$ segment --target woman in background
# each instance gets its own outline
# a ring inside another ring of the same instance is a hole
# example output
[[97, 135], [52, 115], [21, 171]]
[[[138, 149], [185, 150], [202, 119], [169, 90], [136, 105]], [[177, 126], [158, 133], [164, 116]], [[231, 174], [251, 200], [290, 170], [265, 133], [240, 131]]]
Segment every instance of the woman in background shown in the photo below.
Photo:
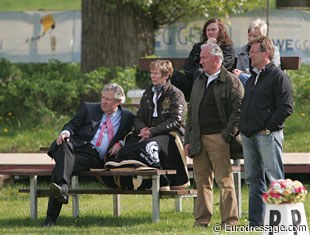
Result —
[[[258, 19], [251, 22], [248, 28], [248, 43], [242, 47], [241, 47], [240, 51], [237, 56], [237, 64], [236, 69], [233, 70], [233, 73], [238, 76], [240, 80], [243, 83], [244, 87], [251, 74], [250, 72], [252, 69], [251, 62], [249, 56], [250, 44], [249, 46], [250, 41], [261, 36], [267, 36], [267, 31], [268, 27], [265, 21], [261, 20], [262, 19]], [[280, 55], [278, 47], [274, 46], [274, 52], [273, 63], [278, 67], [280, 67]]]
[[200, 55], [201, 45], [207, 42], [214, 42], [218, 44], [223, 52], [224, 58], [223, 65], [227, 70], [232, 71], [235, 67], [235, 52], [232, 40], [229, 36], [227, 32], [226, 28], [224, 24], [220, 19], [216, 18], [210, 18], [204, 25], [202, 31], [202, 40], [194, 45], [188, 57], [185, 62], [184, 67], [183, 66], [184, 71], [175, 71], [172, 76], [171, 80], [172, 84], [182, 90], [184, 94], [187, 102], [190, 97], [193, 81], [194, 80], [193, 76], [196, 70], [200, 68], [200, 64], [199, 63], [200, 59]]

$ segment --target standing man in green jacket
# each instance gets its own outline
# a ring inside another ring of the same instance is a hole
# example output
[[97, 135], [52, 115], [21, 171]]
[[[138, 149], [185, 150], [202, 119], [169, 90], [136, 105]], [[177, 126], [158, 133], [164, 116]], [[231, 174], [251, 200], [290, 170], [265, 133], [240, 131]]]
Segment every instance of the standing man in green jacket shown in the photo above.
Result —
[[243, 86], [239, 79], [229, 72], [222, 66], [223, 58], [223, 52], [217, 44], [208, 43], [201, 46], [200, 63], [202, 66], [202, 71], [196, 72], [190, 100], [189, 109], [187, 119], [185, 137], [185, 152], [188, 156], [193, 157], [193, 163], [196, 183], [197, 185], [197, 198], [194, 216], [195, 218], [195, 226], [200, 226], [207, 227], [210, 223], [213, 212], [213, 184], [214, 178], [220, 189], [220, 209], [222, 226], [230, 225], [234, 225], [238, 223], [238, 211], [231, 164], [230, 161], [230, 141], [237, 135], [240, 112], [241, 101], [244, 93]]

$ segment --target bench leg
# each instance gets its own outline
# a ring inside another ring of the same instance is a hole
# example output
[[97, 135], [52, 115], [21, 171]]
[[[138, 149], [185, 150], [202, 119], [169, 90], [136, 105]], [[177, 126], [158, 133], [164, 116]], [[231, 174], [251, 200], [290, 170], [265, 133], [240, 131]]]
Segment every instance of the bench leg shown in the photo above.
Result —
[[182, 207], [182, 198], [183, 197], [179, 196], [175, 198], [175, 206], [176, 212], [182, 212], [183, 208]]
[[121, 212], [120, 211], [120, 195], [118, 194], [114, 194], [113, 197], [113, 215], [116, 217], [120, 217]]
[[37, 176], [35, 175], [31, 176], [30, 177], [30, 218], [34, 220], [37, 219]]
[[152, 177], [152, 221], [155, 222], [159, 222], [160, 214], [160, 200], [159, 195], [160, 181], [160, 177], [159, 175], [155, 175], [153, 176]]
[[[238, 172], [234, 172], [234, 180], [236, 195], [237, 199], [238, 207], [239, 218], [241, 218], [242, 214], [242, 200], [241, 183], [241, 173], [239, 170]], [[240, 160], [234, 160], [234, 161], [233, 165], [241, 167], [240, 166]]]
[[[72, 215], [75, 219], [76, 218], [79, 216], [79, 195], [75, 194], [76, 195], [72, 195]], [[72, 175], [71, 184], [71, 188], [74, 189], [78, 189], [79, 185], [78, 178], [78, 176], [74, 175], [73, 177]]]

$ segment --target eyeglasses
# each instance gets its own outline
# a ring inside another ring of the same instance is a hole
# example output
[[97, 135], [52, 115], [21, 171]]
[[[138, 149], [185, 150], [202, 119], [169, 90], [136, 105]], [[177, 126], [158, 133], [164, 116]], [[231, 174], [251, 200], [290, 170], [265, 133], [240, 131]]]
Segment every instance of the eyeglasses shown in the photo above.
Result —
[[261, 51], [249, 51], [249, 54], [256, 54], [260, 52], [263, 52]]

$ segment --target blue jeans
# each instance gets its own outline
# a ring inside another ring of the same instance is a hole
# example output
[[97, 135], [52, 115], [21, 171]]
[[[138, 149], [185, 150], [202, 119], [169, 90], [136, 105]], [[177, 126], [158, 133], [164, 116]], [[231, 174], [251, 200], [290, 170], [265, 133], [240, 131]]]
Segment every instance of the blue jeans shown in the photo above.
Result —
[[249, 218], [250, 226], [256, 226], [263, 225], [264, 220], [265, 206], [262, 196], [266, 189], [266, 175], [270, 183], [275, 180], [284, 178], [284, 168], [282, 160], [283, 132], [283, 130], [273, 132], [269, 135], [258, 133], [249, 138], [242, 134], [242, 140], [244, 157], [245, 175], [246, 182], [250, 185], [249, 198]]

